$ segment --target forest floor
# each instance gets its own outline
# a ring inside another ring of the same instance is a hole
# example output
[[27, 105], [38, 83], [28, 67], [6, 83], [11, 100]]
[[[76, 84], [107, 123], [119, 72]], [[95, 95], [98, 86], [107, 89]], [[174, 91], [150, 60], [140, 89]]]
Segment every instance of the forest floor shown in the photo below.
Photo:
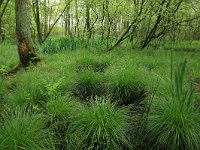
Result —
[[[28, 75], [30, 79], [40, 82], [45, 82], [46, 79], [53, 84], [60, 81], [58, 80], [62, 80], [61, 87], [66, 88], [65, 91], [72, 93], [74, 86], [80, 82], [81, 78], [86, 70], [91, 70], [95, 73], [94, 76], [98, 75], [99, 81], [106, 85], [104, 91], [109, 91], [108, 87], [111, 81], [118, 77], [115, 77], [125, 70], [129, 70], [129, 75], [133, 74], [136, 78], [138, 77], [141, 82], [145, 83], [147, 87], [151, 89], [154, 86], [158, 79], [170, 79], [172, 75], [171, 75], [179, 64], [185, 60], [187, 60], [187, 77], [188, 81], [195, 81], [195, 82], [199, 90], [200, 80], [199, 82], [200, 74], [200, 65], [199, 61], [200, 55], [200, 49], [198, 52], [198, 47], [192, 48], [180, 48], [180, 46], [175, 46], [172, 55], [170, 50], [166, 49], [159, 49], [133, 50], [129, 47], [120, 47], [111, 52], [106, 52], [99, 49], [93, 48], [83, 49], [79, 49], [71, 51], [63, 51], [56, 54], [40, 54], [40, 55], [44, 61], [36, 67], [33, 66], [28, 69], [19, 71], [16, 75], [6, 80], [2, 79], [3, 85], [7, 85], [20, 84], [17, 82], [22, 82], [26, 85], [26, 76]], [[0, 46], [0, 70], [1, 74], [12, 68], [18, 64], [18, 58], [17, 49], [15, 45], [4, 44]], [[9, 90], [9, 95], [14, 93], [17, 91], [10, 92]], [[172, 65], [171, 62], [171, 56], [172, 58]], [[3, 86], [1, 87], [3, 90]]]
[[[85, 49], [79, 49], [62, 51], [54, 54], [39, 54], [43, 61], [36, 66], [31, 66], [25, 69], [21, 69], [15, 74], [11, 76], [7, 76], [3, 75], [11, 68], [14, 68], [19, 63], [18, 58], [17, 48], [15, 45], [5, 44], [1, 44], [0, 49], [0, 114], [6, 109], [13, 110], [18, 107], [33, 105], [33, 109], [40, 113], [43, 112], [48, 116], [57, 115], [62, 118], [62, 116], [68, 117], [69, 109], [72, 104], [74, 110], [80, 107], [78, 103], [74, 104], [67, 102], [69, 99], [81, 103], [81, 105], [87, 104], [91, 97], [105, 97], [109, 99], [116, 100], [121, 105], [126, 105], [145, 98], [149, 99], [151, 95], [156, 91], [155, 97], [159, 99], [163, 98], [164, 93], [166, 94], [166, 83], [170, 83], [172, 77], [173, 81], [175, 71], [180, 64], [187, 60], [186, 75], [186, 86], [189, 87], [190, 83], [195, 83], [197, 92], [200, 92], [200, 47], [194, 46], [193, 49], [191, 45], [187, 48], [178, 46], [174, 47], [172, 54], [169, 48], [165, 48], [140, 50], [134, 50], [127, 46], [116, 48], [114, 51], [108, 52], [103, 51], [99, 48], [92, 47]], [[65, 131], [69, 121], [74, 114], [69, 114], [71, 115], [64, 127]], [[63, 131], [61, 130], [59, 134], [63, 136]], [[55, 126], [60, 125], [59, 122]], [[54, 125], [54, 122], [49, 121]], [[83, 113], [82, 109], [79, 110]]]

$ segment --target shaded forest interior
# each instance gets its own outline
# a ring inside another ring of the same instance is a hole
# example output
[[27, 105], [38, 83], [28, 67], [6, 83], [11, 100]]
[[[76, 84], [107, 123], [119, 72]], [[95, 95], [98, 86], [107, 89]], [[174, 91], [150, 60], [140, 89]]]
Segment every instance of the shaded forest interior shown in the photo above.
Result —
[[0, 150], [107, 150], [153, 150], [157, 149], [164, 150], [200, 150], [200, 144], [200, 33], [200, 0], [0, 0]]

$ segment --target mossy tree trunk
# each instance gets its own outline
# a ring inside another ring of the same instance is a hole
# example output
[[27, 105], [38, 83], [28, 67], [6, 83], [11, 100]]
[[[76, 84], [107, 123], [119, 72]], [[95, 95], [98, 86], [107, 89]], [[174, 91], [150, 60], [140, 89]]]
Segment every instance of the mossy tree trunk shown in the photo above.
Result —
[[33, 42], [31, 37], [30, 22], [30, 17], [29, 0], [15, 0], [16, 19], [16, 31], [18, 43], [18, 50], [20, 62], [20, 64], [22, 67], [26, 67], [31, 63], [36, 63], [40, 60], [36, 54], [34, 50], [34, 47]]

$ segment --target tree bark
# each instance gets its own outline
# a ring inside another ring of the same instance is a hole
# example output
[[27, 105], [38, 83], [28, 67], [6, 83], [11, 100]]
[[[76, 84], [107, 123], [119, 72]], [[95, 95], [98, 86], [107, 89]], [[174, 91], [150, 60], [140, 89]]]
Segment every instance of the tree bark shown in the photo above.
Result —
[[[6, 3], [3, 8], [0, 15], [0, 38], [2, 41], [3, 43], [5, 36], [6, 35], [3, 35], [2, 27], [3, 23], [2, 25], [2, 19], [4, 15], [4, 14], [6, 11], [6, 9], [10, 0], [7, 0]], [[0, 9], [2, 4], [3, 4], [3, 0], [1, 0], [0, 5]]]
[[92, 34], [90, 28], [90, 8], [88, 4], [86, 4], [86, 23], [87, 35], [88, 39], [91, 39]]
[[16, 32], [18, 43], [18, 52], [20, 61], [20, 65], [23, 67], [27, 67], [30, 63], [36, 63], [40, 61], [40, 59], [39, 59], [34, 51], [34, 47], [31, 36], [30, 24], [29, 1], [27, 0], [15, 0], [16, 21]]
[[49, 0], [48, 1], [47, 3], [47, 0], [44, 0], [44, 8], [45, 6], [44, 11], [45, 12], [44, 19], [44, 38], [47, 34], [48, 30], [48, 12]]
[[65, 35], [71, 37], [72, 37], [71, 29], [70, 22], [71, 17], [70, 16], [70, 10], [71, 0], [66, 0], [66, 4], [67, 6], [65, 14], [66, 19], [65, 17]]
[[78, 38], [80, 36], [79, 31], [79, 22], [78, 9], [78, 2], [79, 1], [75, 0], [75, 13], [76, 21], [75, 32], [77, 35]]
[[42, 31], [40, 18], [40, 14], [39, 1], [37, 0], [35, 0], [33, 4], [33, 9], [35, 17], [35, 20], [37, 28], [38, 41], [41, 45], [43, 40], [42, 34]]
[[102, 9], [102, 13], [101, 26], [101, 39], [103, 43], [104, 39], [104, 32], [105, 28], [104, 30], [105, 26], [105, 22], [104, 24], [105, 16], [105, 3], [103, 0]]

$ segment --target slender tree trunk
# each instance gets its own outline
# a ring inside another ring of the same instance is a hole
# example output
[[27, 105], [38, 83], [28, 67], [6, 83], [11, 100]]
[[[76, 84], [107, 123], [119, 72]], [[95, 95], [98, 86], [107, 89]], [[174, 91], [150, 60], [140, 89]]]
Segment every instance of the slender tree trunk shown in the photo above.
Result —
[[107, 50], [109, 47], [109, 42], [111, 30], [112, 22], [114, 21], [110, 18], [109, 5], [109, 0], [106, 0], [105, 3], [106, 17], [107, 17], [106, 20], [107, 34], [106, 40], [107, 46]]
[[75, 0], [75, 15], [76, 21], [75, 32], [77, 35], [78, 38], [80, 36], [79, 29], [79, 22], [78, 9], [78, 4], [77, 0]]
[[65, 21], [65, 34], [66, 36], [69, 35], [67, 36], [72, 37], [71, 29], [70, 22], [71, 17], [70, 16], [70, 2], [71, 4], [70, 0], [66, 0], [66, 3], [67, 7], [65, 13], [66, 18]]
[[112, 50], [116, 47], [122, 42], [129, 37], [129, 32], [132, 27], [136, 25], [138, 25], [136, 24], [143, 20], [144, 19], [140, 19], [141, 16], [144, 10], [143, 11], [143, 7], [145, 4], [146, 0], [141, 0], [141, 4], [140, 4], [138, 13], [136, 17], [130, 24], [123, 34], [122, 34], [115, 44], [110, 48], [109, 49], [110, 52]]
[[35, 0], [33, 4], [35, 15], [35, 20], [37, 28], [38, 42], [41, 44], [43, 40], [42, 35], [42, 31], [40, 18], [40, 14], [39, 1], [37, 0]]
[[2, 18], [0, 18], [0, 40], [3, 41], [2, 30]]
[[26, 67], [31, 63], [36, 63], [41, 60], [37, 57], [37, 56], [34, 51], [34, 47], [31, 36], [30, 23], [29, 5], [29, 1], [27, 0], [15, 0], [16, 21], [16, 32], [18, 43], [18, 52], [20, 60], [20, 63], [22, 67]]
[[[2, 19], [3, 18], [5, 11], [6, 13], [6, 9], [10, 0], [7, 0], [6, 3], [3, 8], [0, 14], [0, 38], [3, 42], [4, 41], [5, 35], [3, 35], [2, 24], [3, 26]], [[0, 2], [0, 9], [3, 3], [3, 0]]]
[[89, 8], [88, 4], [86, 4], [86, 23], [87, 35], [88, 39], [91, 39], [92, 34], [90, 28], [90, 6]]
[[45, 6], [44, 10], [45, 14], [44, 15], [44, 38], [47, 34], [48, 30], [48, 12], [49, 0], [47, 4], [47, 0], [44, 0], [44, 8]]
[[[47, 33], [46, 36], [44, 36], [42, 43], [46, 41], [47, 37], [48, 38], [56, 24], [57, 24], [59, 20], [64, 14], [67, 8], [68, 4], [67, 3], [64, 9], [57, 18], [51, 26], [50, 21], [49, 22], [49, 28]], [[51, 10], [50, 17], [52, 13], [52, 8]], [[49, 18], [49, 20], [50, 20], [50, 19]]]
[[102, 7], [103, 5], [102, 10], [102, 14], [101, 27], [101, 40], [104, 41], [104, 30], [105, 26], [104, 22], [105, 16], [105, 3], [103, 0], [103, 4]]
[[[169, 24], [171, 21], [173, 17], [179, 9], [183, 1], [184, 0], [180, 0], [173, 6], [175, 6], [174, 10], [169, 10], [171, 9], [170, 6], [172, 5], [171, 2], [173, 0], [162, 0], [162, 3], [160, 5], [160, 10], [159, 8], [157, 18], [156, 20], [154, 24], [154, 25], [150, 31], [147, 35], [144, 41], [142, 41], [141, 48], [143, 49], [147, 47], [150, 43], [153, 40], [157, 38], [162, 37], [165, 33], [165, 31], [167, 27], [167, 25], [162, 25], [161, 23], [163, 19], [164, 21], [166, 14], [167, 16], [167, 13], [171, 11], [171, 13], [167, 20], [166, 19], [166, 23]], [[158, 32], [160, 26], [162, 26], [162, 30]], [[165, 9], [165, 14], [163, 14], [163, 9]]]
[[[0, 39], [2, 42], [2, 17], [0, 17]], [[1, 5], [3, 4], [3, 0], [0, 0], [0, 11], [1, 9]]]
[[52, 5], [49, 10], [49, 14], [48, 23], [48, 29], [49, 31], [51, 26], [52, 14], [53, 10]]

